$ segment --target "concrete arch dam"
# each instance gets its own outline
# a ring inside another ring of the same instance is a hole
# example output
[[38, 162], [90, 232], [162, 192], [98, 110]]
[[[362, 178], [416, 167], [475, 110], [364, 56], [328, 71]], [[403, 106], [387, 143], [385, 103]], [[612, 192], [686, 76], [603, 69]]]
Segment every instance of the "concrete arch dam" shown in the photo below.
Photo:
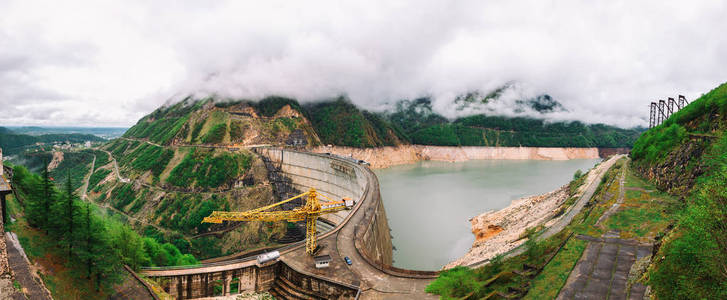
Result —
[[[424, 292], [426, 285], [434, 279], [438, 272], [400, 269], [392, 266], [392, 243], [383, 203], [380, 196], [378, 180], [373, 172], [351, 159], [337, 156], [271, 148], [255, 148], [256, 153], [266, 157], [279, 168], [285, 177], [289, 178], [293, 188], [304, 191], [312, 187], [334, 200], [349, 196], [357, 202], [353, 209], [339, 212], [327, 218], [327, 222], [336, 225], [332, 229], [319, 235], [318, 243], [323, 248], [318, 253], [331, 255], [332, 260], [328, 268], [316, 270], [312, 257], [305, 253], [305, 242], [300, 242], [276, 249], [281, 253], [280, 260], [259, 266], [253, 256], [226, 259], [191, 267], [175, 267], [143, 268], [140, 273], [158, 282], [165, 291], [177, 299], [192, 299], [212, 296], [221, 290], [223, 295], [230, 295], [232, 286], [238, 286], [237, 291], [268, 291], [276, 297], [284, 299], [417, 299], [438, 298]], [[349, 267], [342, 259], [347, 256], [354, 261]]]

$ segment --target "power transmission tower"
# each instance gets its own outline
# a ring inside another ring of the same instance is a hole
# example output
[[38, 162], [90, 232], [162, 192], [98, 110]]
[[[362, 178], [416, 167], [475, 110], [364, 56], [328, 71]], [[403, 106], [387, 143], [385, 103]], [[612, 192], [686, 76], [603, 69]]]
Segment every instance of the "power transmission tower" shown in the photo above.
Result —
[[658, 124], [660, 124], [664, 121], [666, 120], [666, 116], [665, 111], [666, 102], [663, 100], [659, 100], [658, 106], [659, 114], [659, 120]]
[[689, 103], [683, 95], [679, 95], [678, 97], [678, 101], [677, 105], [679, 109], [681, 109], [687, 106]]
[[668, 99], [667, 107], [668, 115], [671, 116], [674, 112], [674, 106], [676, 102], [675, 102], [674, 98], [670, 97]]
[[652, 128], [656, 126], [656, 115], [657, 105], [655, 102], [651, 102], [650, 107], [650, 117], [649, 128]]

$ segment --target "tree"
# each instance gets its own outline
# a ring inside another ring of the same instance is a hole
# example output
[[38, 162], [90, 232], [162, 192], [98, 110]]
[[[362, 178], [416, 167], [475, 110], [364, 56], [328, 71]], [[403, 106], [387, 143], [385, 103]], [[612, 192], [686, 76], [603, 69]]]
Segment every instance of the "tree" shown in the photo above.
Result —
[[112, 247], [119, 250], [119, 252], [122, 262], [134, 269], [138, 269], [139, 266], [148, 265], [150, 264], [150, 259], [144, 251], [144, 244], [141, 237], [129, 227], [121, 224], [113, 224], [110, 232]]
[[68, 249], [68, 260], [71, 261], [72, 257], [72, 251], [74, 243], [74, 224], [76, 221], [77, 210], [75, 202], [77, 198], [73, 190], [70, 173], [69, 170], [65, 188], [63, 200], [58, 202], [56, 212], [58, 212], [57, 216], [59, 221], [56, 229], [60, 230], [58, 235], [62, 238]]
[[50, 174], [48, 167], [48, 160], [44, 161], [44, 166], [42, 176], [40, 205], [41, 203], [40, 220], [41, 222], [40, 227], [45, 229], [46, 234], [48, 234], [50, 226], [49, 220], [50, 210], [52, 205], [55, 201], [55, 189], [51, 181]]

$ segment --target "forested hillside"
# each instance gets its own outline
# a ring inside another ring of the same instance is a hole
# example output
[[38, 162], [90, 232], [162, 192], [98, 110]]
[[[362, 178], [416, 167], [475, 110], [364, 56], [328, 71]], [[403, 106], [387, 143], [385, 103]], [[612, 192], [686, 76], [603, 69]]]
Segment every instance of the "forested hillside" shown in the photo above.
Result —
[[[189, 265], [198, 263], [192, 255], [184, 255], [171, 243], [161, 243], [150, 237], [142, 237], [127, 224], [123, 223], [109, 215], [100, 213], [96, 206], [88, 202], [81, 201], [71, 185], [71, 178], [67, 178], [60, 189], [51, 180], [50, 172], [44, 167], [40, 175], [30, 172], [24, 166], [15, 166], [12, 182], [17, 200], [12, 202], [11, 210], [17, 218], [22, 214], [24, 218], [16, 220], [9, 226], [12, 231], [17, 232], [31, 259], [49, 261], [57, 266], [53, 272], [44, 272], [46, 284], [53, 283], [49, 287], [54, 295], [80, 295], [85, 299], [97, 298], [113, 293], [112, 286], [121, 282], [124, 264], [136, 269], [143, 266]], [[59, 281], [74, 284], [77, 291], [64, 291], [62, 287], [56, 285]]]
[[[398, 104], [395, 112], [386, 115], [394, 126], [403, 130], [405, 136], [414, 144], [452, 146], [522, 146], [545, 147], [602, 147], [606, 148], [625, 147], [630, 147], [640, 134], [641, 130], [633, 129], [623, 129], [602, 124], [594, 124], [588, 125], [577, 121], [571, 122], [548, 122], [543, 119], [538, 119], [522, 117], [514, 117], [492, 116], [481, 114], [460, 118], [450, 121], [432, 111], [430, 99], [423, 98], [412, 101], [403, 101]], [[548, 96], [548, 101], [544, 100], [532, 103], [545, 112], [561, 105], [552, 103]]]
[[105, 141], [105, 139], [89, 134], [45, 134], [36, 136], [23, 134], [18, 134], [4, 127], [0, 127], [0, 146], [3, 150], [3, 155], [11, 155], [20, 153], [28, 147], [37, 143], [50, 143], [59, 142], [82, 143], [88, 141], [96, 142], [99, 141]]
[[649, 281], [658, 299], [727, 299], [727, 134], [727, 84], [723, 84], [674, 114], [662, 124], [644, 133], [636, 142], [632, 151], [634, 163], [643, 175], [656, 184], [660, 189], [681, 197], [683, 202], [677, 222], [672, 230], [664, 236], [660, 243], [657, 258], [650, 270]]

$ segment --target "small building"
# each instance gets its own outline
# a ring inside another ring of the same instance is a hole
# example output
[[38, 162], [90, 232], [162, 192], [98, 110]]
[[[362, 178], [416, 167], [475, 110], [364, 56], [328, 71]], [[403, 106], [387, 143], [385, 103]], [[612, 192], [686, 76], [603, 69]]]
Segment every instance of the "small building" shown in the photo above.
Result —
[[314, 257], [315, 265], [315, 266], [317, 269], [328, 268], [332, 259], [330, 255], [320, 255], [322, 256], [318, 256]]

